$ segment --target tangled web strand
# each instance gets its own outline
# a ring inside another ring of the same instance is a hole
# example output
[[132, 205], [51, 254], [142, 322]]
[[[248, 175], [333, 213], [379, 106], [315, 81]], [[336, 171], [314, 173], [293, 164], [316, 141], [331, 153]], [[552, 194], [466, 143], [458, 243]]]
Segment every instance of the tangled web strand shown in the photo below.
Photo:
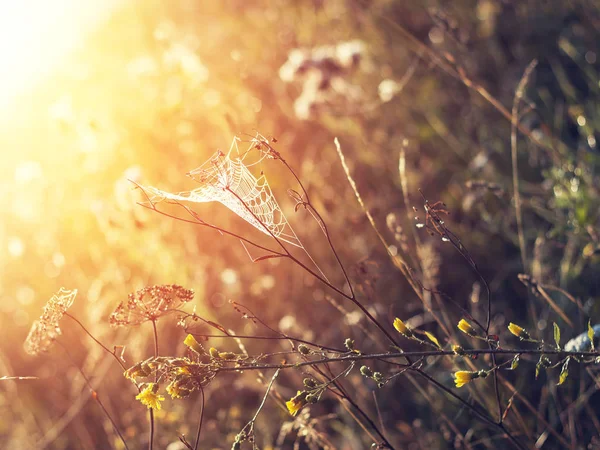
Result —
[[[216, 201], [221, 203], [243, 219], [265, 234], [274, 236], [283, 241], [298, 247], [303, 247], [277, 202], [264, 175], [257, 178], [252, 174], [241, 157], [231, 159], [231, 148], [228, 154], [218, 151], [207, 161], [196, 169], [187, 174], [201, 185], [196, 189], [175, 194], [152, 187], [145, 188], [160, 199], [179, 201], [186, 201], [198, 203]], [[235, 140], [232, 148], [237, 145]]]

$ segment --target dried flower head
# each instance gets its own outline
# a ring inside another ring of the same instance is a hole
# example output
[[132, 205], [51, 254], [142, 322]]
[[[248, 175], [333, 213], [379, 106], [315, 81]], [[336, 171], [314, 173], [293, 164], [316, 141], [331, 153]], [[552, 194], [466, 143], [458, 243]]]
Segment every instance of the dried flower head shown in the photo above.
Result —
[[24, 349], [28, 354], [35, 355], [48, 350], [54, 341], [61, 333], [59, 322], [73, 302], [77, 294], [77, 290], [67, 290], [62, 288], [54, 295], [53, 295], [44, 307], [43, 313], [40, 318], [34, 322], [24, 344]]
[[137, 377], [145, 377], [149, 376], [152, 372], [152, 368], [147, 360], [138, 363], [126, 370], [123, 375], [128, 379], [135, 381]]
[[129, 295], [127, 302], [121, 302], [110, 316], [109, 321], [112, 326], [119, 326], [138, 325], [147, 321], [155, 321], [169, 312], [177, 309], [182, 305], [192, 300], [194, 295], [193, 291], [177, 285], [158, 285], [146, 287]]

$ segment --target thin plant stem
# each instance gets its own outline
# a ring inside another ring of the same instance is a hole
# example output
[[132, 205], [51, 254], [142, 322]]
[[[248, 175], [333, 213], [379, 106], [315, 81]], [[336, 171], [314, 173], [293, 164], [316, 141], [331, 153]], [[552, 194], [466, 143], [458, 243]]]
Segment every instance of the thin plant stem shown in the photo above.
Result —
[[149, 444], [148, 446], [149, 450], [152, 450], [153, 446], [154, 432], [154, 419], [153, 408], [149, 408], [149, 420], [150, 424], [149, 435]]
[[172, 201], [168, 202], [179, 206], [186, 210], [195, 220], [186, 219], [164, 212], [156, 207], [156, 201], [152, 200], [148, 194], [142, 186], [130, 180], [133, 184], [143, 192], [147, 200], [148, 204], [141, 202], [137, 202], [138, 205], [151, 210], [165, 216], [184, 222], [207, 227], [217, 231], [222, 234], [225, 234], [236, 238], [254, 247], [267, 252], [278, 255], [283, 256], [283, 254], [274, 250], [270, 249], [252, 241], [240, 235], [213, 225], [200, 219], [198, 215], [190, 208], [178, 201]]
[[514, 202], [520, 251], [522, 264], [525, 271], [528, 272], [526, 246], [524, 234], [523, 217], [521, 206], [519, 186], [518, 164], [517, 141], [517, 135], [519, 119], [519, 106], [523, 96], [525, 88], [532, 73], [537, 64], [537, 60], [533, 59], [527, 67], [519, 83], [514, 95], [511, 118], [511, 156]]
[[304, 205], [312, 216], [313, 216], [321, 228], [335, 257], [350, 290], [350, 294], [353, 299], [355, 295], [353, 287], [346, 270], [333, 243], [326, 223], [311, 202], [309, 194], [307, 190], [296, 173], [287, 162], [280, 154], [274, 150], [264, 137], [261, 136], [260, 142], [268, 147], [273, 152], [276, 154], [278, 160], [281, 161], [292, 175], [302, 190], [305, 198]]
[[[433, 49], [424, 43], [401, 25], [386, 15], [375, 13], [388, 23], [413, 46], [413, 50], [417, 51], [419, 55], [427, 55], [431, 60], [434, 63], [450, 76], [460, 81], [464, 86], [480, 95], [484, 99], [506, 119], [511, 122], [511, 114], [509, 110], [501, 104], [501, 102], [492, 95], [482, 86], [470, 78], [461, 67], [456, 67], [445, 58], [441, 56]], [[519, 122], [517, 125], [518, 130], [530, 139], [534, 143], [542, 148], [555, 152], [554, 148], [544, 142], [528, 129]], [[562, 154], [567, 154], [568, 150], [566, 144], [553, 135], [549, 135], [550, 140], [558, 145]], [[541, 127], [550, 131], [550, 127], [543, 123]], [[359, 0], [365, 5], [369, 3], [364, 0]]]
[[268, 232], [279, 245], [282, 249], [283, 253], [264, 247], [236, 234], [207, 223], [199, 218], [195, 212], [188, 207], [176, 201], [172, 203], [177, 204], [186, 210], [196, 221], [193, 221], [180, 218], [161, 211], [157, 208], [155, 203], [141, 185], [133, 183], [143, 191], [150, 205], [139, 203], [142, 206], [157, 212], [163, 215], [186, 222], [193, 223], [208, 227], [237, 238], [240, 240], [279, 257], [287, 257], [321, 282], [356, 305], [378, 329], [380, 329], [392, 344], [397, 346], [396, 342], [392, 336], [369, 312], [358, 300], [342, 291], [320, 275], [315, 272], [291, 254], [285, 246], [264, 224], [248, 207], [239, 196], [229, 188], [225, 188], [240, 201], [252, 215]]
[[[392, 450], [395, 450], [395, 448], [388, 440], [377, 426], [376, 424], [363, 410], [350, 396], [339, 393], [336, 394], [342, 397], [342, 400], [345, 400], [352, 405], [368, 423], [370, 427], [374, 430], [387, 447]], [[337, 382], [333, 382], [336, 384], [337, 386]]]
[[[376, 359], [385, 360], [399, 358], [406, 359], [410, 357], [417, 357], [456, 356], [456, 352], [446, 350], [426, 351], [361, 354], [361, 355], [354, 354], [346, 356], [325, 358], [294, 363], [276, 364], [242, 365], [237, 361], [238, 366], [228, 367], [222, 367], [217, 370], [220, 372], [277, 369], [289, 369], [335, 362], [346, 362], [372, 360]], [[546, 350], [540, 349], [503, 349], [463, 349], [464, 355], [483, 355], [487, 354], [506, 355], [553, 355], [558, 356], [563, 359], [567, 357], [598, 357], [599, 352], [586, 352], [568, 351], [553, 349]]]
[[[151, 450], [153, 449], [153, 444], [155, 429], [154, 416], [153, 412], [153, 408], [149, 408], [149, 420], [150, 424], [149, 435], [149, 440], [148, 449]], [[158, 336], [156, 324], [156, 320], [152, 320], [154, 340], [154, 357], [157, 358], [159, 353], [158, 340]], [[158, 380], [158, 372], [155, 375], [155, 384]]]
[[298, 338], [291, 337], [286, 335], [284, 336], [262, 336], [240, 335], [224, 335], [210, 334], [190, 333], [196, 337], [217, 338], [233, 338], [263, 340], [289, 340], [313, 346], [320, 349], [338, 353], [347, 353], [347, 350], [340, 349], [338, 348], [325, 346], [314, 342]]
[[354, 296], [350, 296], [330, 283], [329, 281], [319, 275], [291, 254], [284, 244], [276, 237], [254, 213], [239, 196], [228, 187], [224, 188], [235, 196], [246, 208], [259, 223], [263, 226], [282, 248], [285, 253], [285, 256], [301, 267], [323, 283], [347, 299], [353, 302], [366, 316], [388, 339], [393, 345], [397, 346], [398, 344], [392, 336], [381, 324]]
[[97, 344], [106, 352], [115, 358], [115, 359], [119, 364], [123, 370], [127, 369], [122, 361], [114, 352], [110, 350], [89, 332], [85, 326], [76, 318], [67, 312], [65, 312], [64, 315], [70, 318], [77, 323], [92, 340]]
[[416, 370], [417, 373], [428, 380], [432, 384], [447, 394], [451, 396], [462, 404], [476, 415], [482, 420], [492, 426], [501, 429], [513, 445], [520, 450], [525, 450], [525, 448], [506, 428], [502, 422], [496, 422], [485, 414], [483, 413], [456, 394], [444, 386], [428, 374], [421, 370]]
[[[345, 400], [349, 403], [371, 424], [374, 431], [385, 441], [389, 444], [389, 443], [377, 427], [375, 423], [361, 407], [352, 399], [339, 380], [341, 376], [346, 376], [352, 369], [354, 365], [350, 365], [347, 369], [341, 372], [337, 375], [334, 375], [328, 363], [323, 365], [329, 374], [328, 376], [321, 368], [315, 366], [311, 367], [320, 375], [327, 380], [327, 389], [333, 394], [339, 397], [342, 405], [359, 426], [370, 436], [373, 441], [378, 441], [373, 434], [352, 411], [343, 400]], [[337, 390], [332, 389], [331, 385], [333, 385]], [[390, 443], [389, 448], [393, 448]]]
[[272, 377], [270, 381], [264, 396], [260, 405], [252, 419], [251, 422], [255, 422], [260, 412], [264, 406], [267, 398], [274, 383], [280, 372], [278, 369]]
[[152, 320], [154, 340], [154, 356], [157, 357], [158, 357], [159, 352], [158, 335], [157, 331], [156, 322], [155, 320]]
[[57, 342], [63, 349], [71, 362], [78, 370], [82, 376], [86, 384], [92, 393], [92, 397], [100, 407], [103, 412], [110, 422], [114, 430], [117, 434], [121, 440], [126, 450], [130, 450], [125, 439], [115, 421], [102, 402], [97, 392], [93, 387], [90, 380], [80, 366], [76, 363], [67, 349], [61, 342]]
[[348, 167], [337, 136], [334, 140], [335, 146], [347, 179], [356, 197], [372, 228], [385, 248], [392, 261], [399, 261], [398, 267], [409, 283], [418, 297], [422, 300], [422, 295], [412, 275], [412, 270], [405, 260], [397, 255], [393, 255], [390, 250], [390, 247], [377, 227], [376, 223], [369, 210], [367, 209]]
[[205, 410], [205, 395], [204, 390], [202, 386], [200, 386], [201, 396], [201, 412], [198, 425], [195, 442], [194, 449], [195, 450], [197, 450], [199, 445], [201, 432], [203, 423], [204, 412]]
[[[495, 344], [490, 336], [490, 332], [492, 308], [492, 296], [490, 287], [486, 279], [481, 273], [466, 247], [462, 243], [459, 237], [449, 229], [439, 215], [438, 209], [433, 205], [430, 206], [422, 192], [420, 191], [425, 203], [425, 210], [426, 214], [425, 223], [430, 232], [435, 233], [441, 236], [443, 240], [449, 241], [471, 268], [475, 274], [483, 284], [486, 292], [487, 302], [487, 315], [485, 327], [471, 316], [475, 322], [485, 333], [487, 340], [488, 349], [493, 351]], [[498, 420], [500, 424], [504, 418], [503, 409], [499, 387], [497, 371], [494, 370], [492, 375], [493, 379], [495, 396], [498, 413]], [[496, 354], [491, 352], [492, 363], [495, 368], [497, 365]]]

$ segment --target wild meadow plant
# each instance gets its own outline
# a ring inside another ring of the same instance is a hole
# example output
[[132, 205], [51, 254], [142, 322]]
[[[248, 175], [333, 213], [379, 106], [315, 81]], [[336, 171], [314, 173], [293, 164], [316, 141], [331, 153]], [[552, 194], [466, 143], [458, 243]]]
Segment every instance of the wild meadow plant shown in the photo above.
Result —
[[[426, 246], [418, 230], [426, 230], [432, 238], [452, 246], [462, 260], [474, 273], [483, 289], [484, 314], [477, 318], [452, 297], [428, 285], [438, 274], [433, 266], [426, 267], [410, 248], [409, 239], [394, 215], [388, 215], [387, 225], [398, 247], [388, 242], [361, 197], [338, 140], [334, 142], [348, 180], [375, 233], [436, 326], [425, 328], [371, 308], [369, 291], [362, 286], [358, 290], [336, 248], [336, 239], [301, 180], [275, 146], [277, 140], [257, 134], [243, 153], [236, 149], [242, 139], [236, 139], [228, 155], [219, 152], [201, 169], [189, 173], [200, 184], [196, 190], [174, 194], [136, 184], [142, 195], [140, 205], [154, 212], [216, 231], [222, 236], [240, 241], [248, 253], [260, 251], [261, 256], [250, 256], [252, 263], [283, 259], [329, 289], [327, 300], [341, 311], [353, 306], [365, 319], [358, 334], [336, 344], [297, 336], [278, 330], [240, 301], [230, 301], [236, 311], [263, 331], [255, 335], [238, 335], [229, 327], [203, 316], [201, 303], [194, 304], [194, 290], [176, 285], [152, 285], [132, 293], [116, 307], [107, 322], [114, 327], [152, 326], [155, 354], [142, 360], [131, 361], [121, 342], [111, 349], [93, 336], [82, 322], [68, 312], [78, 292], [62, 289], [47, 302], [40, 320], [35, 321], [25, 343], [25, 350], [33, 356], [48, 351], [56, 341], [68, 353], [68, 345], [60, 340], [64, 317], [71, 319], [115, 361], [134, 388], [130, 394], [149, 410], [148, 450], [155, 447], [157, 412], [162, 410], [166, 396], [183, 401], [200, 396], [197, 424], [194, 439], [179, 435], [180, 445], [190, 450], [201, 450], [204, 411], [212, 405], [204, 400], [212, 382], [228, 374], [256, 373], [266, 389], [253, 415], [228, 443], [232, 449], [263, 448], [255, 424], [268, 401], [285, 410], [291, 419], [280, 426], [279, 447], [293, 429], [299, 432], [293, 448], [300, 448], [301, 440], [309, 448], [335, 448], [330, 436], [319, 427], [327, 418], [312, 417], [310, 409], [322, 402], [333, 401], [340, 403], [340, 414], [347, 414], [363, 431], [372, 448], [404, 448], [393, 430], [387, 428], [378, 405], [366, 405], [364, 393], [376, 388], [396, 397], [411, 384], [422, 394], [432, 411], [439, 413], [442, 422], [454, 434], [457, 447], [471, 448], [475, 445], [442, 406], [447, 401], [479, 423], [483, 441], [494, 438], [500, 447], [529, 448], [539, 437], [524, 429], [516, 403], [522, 403], [542, 422], [555, 439], [567, 448], [571, 444], [535, 411], [522, 392], [509, 381], [508, 373], [518, 373], [523, 361], [536, 363], [536, 377], [548, 370], [555, 386], [565, 384], [575, 365], [583, 368], [600, 362], [597, 346], [600, 327], [591, 325], [577, 338], [563, 345], [560, 327], [554, 322], [551, 340], [512, 321], [504, 331], [496, 328], [492, 321], [495, 306], [492, 288], [458, 235], [451, 230], [447, 217], [450, 212], [443, 202], [430, 203], [423, 197], [423, 207], [406, 210], [416, 221], [412, 235], [421, 252]], [[343, 276], [343, 285], [332, 284], [290, 226], [264, 176], [255, 177], [243, 159], [250, 154], [277, 162], [297, 185], [297, 189], [288, 191], [297, 211], [304, 210], [316, 221]], [[208, 222], [190, 204], [209, 201], [220, 201], [269, 238], [271, 246]], [[157, 321], [170, 321], [178, 328], [185, 350], [182, 354], [162, 354]], [[94, 388], [81, 367], [93, 398], [109, 419], [124, 448], [140, 448], [143, 438], [127, 439], [100, 400], [106, 387]], [[255, 339], [284, 344], [284, 350], [252, 354], [245, 345]], [[551, 302], [547, 293], [551, 288], [524, 274], [519, 279], [538, 297]], [[206, 348], [202, 343], [218, 337], [234, 341], [240, 351], [222, 351], [217, 345]], [[285, 386], [282, 373], [296, 372], [302, 380]], [[405, 196], [407, 187], [403, 155], [401, 151], [399, 172]], [[433, 398], [423, 385], [435, 388], [440, 398]], [[215, 334], [209, 334], [197, 325], [213, 328]], [[563, 311], [555, 303], [552, 307], [560, 317]], [[297, 392], [290, 396], [281, 393], [290, 389]], [[168, 209], [175, 206], [185, 216]], [[192, 312], [183, 309], [193, 303]]]
[[[600, 265], [600, 210], [597, 7], [590, 2], [391, 2], [387, 0], [308, 2], [203, 2], [149, 0], [133, 3], [107, 27], [96, 52], [86, 51], [69, 76], [47, 93], [59, 138], [39, 146], [58, 177], [46, 180], [46, 165], [32, 174], [44, 181], [36, 195], [19, 183], [2, 198], [23, 217], [30, 217], [29, 206], [48, 201], [27, 238], [56, 236], [57, 246], [35, 253], [36, 260], [55, 259], [44, 282], [78, 289], [58, 291], [49, 301], [24, 342], [29, 361], [0, 357], [2, 372], [11, 373], [7, 360], [22, 362], [36, 377], [0, 376], [7, 391], [0, 392], [0, 447], [49, 448], [285, 449], [442, 448], [600, 448], [597, 272]], [[45, 290], [37, 271], [16, 263], [3, 266], [23, 306], [31, 301], [29, 292]], [[206, 150], [212, 156], [188, 174], [195, 188], [183, 192], [166, 188]], [[214, 150], [223, 138], [255, 126], [277, 133], [277, 139], [259, 134], [235, 138], [229, 151]], [[51, 147], [77, 149], [72, 172], [63, 178], [63, 161], [46, 150]], [[17, 255], [36, 246], [14, 238], [8, 250]], [[57, 206], [77, 204], [89, 200], [91, 215]], [[65, 192], [47, 195], [54, 182]]]

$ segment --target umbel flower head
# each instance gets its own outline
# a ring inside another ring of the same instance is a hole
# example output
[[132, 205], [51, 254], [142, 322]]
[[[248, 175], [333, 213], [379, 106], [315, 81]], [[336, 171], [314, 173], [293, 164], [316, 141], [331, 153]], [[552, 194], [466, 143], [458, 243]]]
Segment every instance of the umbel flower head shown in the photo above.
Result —
[[73, 302], [77, 294], [77, 290], [68, 290], [61, 288], [56, 294], [51, 297], [44, 307], [43, 313], [39, 319], [34, 322], [24, 344], [24, 348], [27, 353], [32, 355], [36, 355], [49, 349], [54, 341], [61, 333], [59, 322]]
[[121, 302], [109, 318], [109, 323], [114, 326], [138, 325], [147, 321], [155, 321], [162, 316], [169, 312], [177, 309], [182, 305], [192, 300], [194, 295], [193, 291], [177, 285], [157, 285], [146, 287], [129, 295], [127, 302]]

